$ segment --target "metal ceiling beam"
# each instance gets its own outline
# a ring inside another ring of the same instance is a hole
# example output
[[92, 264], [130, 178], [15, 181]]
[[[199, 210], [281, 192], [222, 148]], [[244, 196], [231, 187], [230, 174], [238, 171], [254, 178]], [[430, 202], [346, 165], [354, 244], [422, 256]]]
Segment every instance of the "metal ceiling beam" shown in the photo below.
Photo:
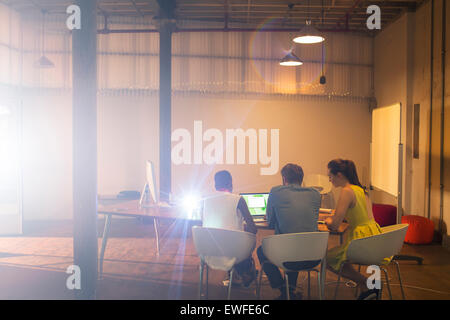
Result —
[[370, 4], [377, 5], [384, 8], [386, 7], [399, 8], [404, 8], [413, 9], [417, 8], [418, 2], [419, 1], [393, 1], [377, 0], [374, 0], [370, 1]]
[[29, 1], [32, 5], [33, 6], [35, 7], [42, 12], [46, 12], [49, 10], [46, 10], [40, 6], [36, 4], [37, 3], [33, 0], [28, 0], [28, 3]]
[[142, 17], [144, 17], [144, 15], [138, 7], [135, 1], [136, 0], [130, 0], [130, 1], [135, 9], [136, 9], [136, 12]]
[[[239, 0], [230, 1], [204, 0], [193, 1], [179, 0], [98, 0], [99, 7], [98, 11], [99, 15], [136, 17], [153, 16], [158, 13], [158, 18], [174, 19], [186, 21], [212, 21], [225, 24], [229, 28], [231, 24], [238, 23], [253, 27], [261, 23], [268, 18], [283, 18], [286, 13], [286, 6], [289, 2], [272, 0], [263, 1]], [[413, 11], [422, 4], [423, 0], [402, 1], [398, 0], [372, 0], [368, 1], [354, 0], [340, 1], [330, 0], [325, 2], [323, 13], [324, 26], [331, 23], [340, 22], [339, 28], [345, 28], [346, 25], [353, 26], [353, 22], [359, 22], [367, 15], [365, 11], [366, 4], [376, 4], [382, 8], [382, 18], [388, 24], [392, 22], [405, 10]], [[8, 5], [13, 9], [21, 12], [35, 8], [40, 11], [45, 11], [51, 14], [64, 14], [66, 6], [72, 2], [68, 0], [54, 1], [46, 0], [0, 0], [0, 3]], [[308, 6], [306, 0], [291, 0], [295, 7], [290, 13], [292, 22], [304, 19]], [[317, 22], [322, 21], [322, 4], [319, 0], [310, 2], [309, 11], [312, 19]], [[336, 15], [340, 15], [341, 21], [336, 21]], [[298, 21], [300, 26], [304, 21]], [[294, 25], [289, 22], [287, 25]]]

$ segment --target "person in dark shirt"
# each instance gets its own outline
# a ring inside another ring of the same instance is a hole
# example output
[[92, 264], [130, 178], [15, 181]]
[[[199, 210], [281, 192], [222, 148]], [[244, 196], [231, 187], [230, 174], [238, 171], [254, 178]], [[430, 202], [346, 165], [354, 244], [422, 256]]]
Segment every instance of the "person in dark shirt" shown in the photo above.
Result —
[[[271, 189], [268, 200], [266, 215], [267, 220], [270, 228], [275, 229], [275, 234], [297, 233], [304, 232], [313, 232], [317, 231], [317, 227], [321, 200], [321, 196], [319, 192], [312, 188], [305, 188], [301, 187], [304, 175], [301, 167], [294, 164], [287, 164], [282, 168], [281, 173], [283, 185], [274, 187]], [[285, 282], [278, 267], [268, 261], [264, 254], [261, 245], [257, 250], [257, 254], [260, 262], [269, 280], [271, 287], [280, 290], [281, 294], [278, 299], [286, 299], [286, 291]], [[295, 293], [298, 272], [290, 272], [288, 275], [290, 297], [294, 299], [301, 299], [301, 293]]]

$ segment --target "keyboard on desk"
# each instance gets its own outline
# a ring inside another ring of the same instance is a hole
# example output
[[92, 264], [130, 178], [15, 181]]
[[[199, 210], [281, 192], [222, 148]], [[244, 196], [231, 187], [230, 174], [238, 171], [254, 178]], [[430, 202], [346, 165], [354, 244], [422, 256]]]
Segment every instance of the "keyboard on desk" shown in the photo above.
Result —
[[261, 222], [265, 222], [266, 221], [265, 217], [254, 217], [253, 220], [255, 223]]

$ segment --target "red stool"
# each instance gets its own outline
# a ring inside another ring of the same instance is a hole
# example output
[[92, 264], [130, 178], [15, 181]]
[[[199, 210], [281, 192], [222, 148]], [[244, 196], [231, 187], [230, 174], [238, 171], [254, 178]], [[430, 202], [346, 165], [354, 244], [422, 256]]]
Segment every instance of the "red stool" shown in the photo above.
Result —
[[397, 209], [396, 207], [392, 205], [382, 204], [373, 204], [372, 206], [372, 210], [374, 217], [375, 220], [379, 225], [381, 227], [397, 224]]
[[433, 221], [424, 217], [415, 215], [408, 215], [402, 217], [401, 222], [409, 224], [409, 226], [405, 238], [405, 242], [411, 244], [429, 244], [432, 242], [434, 233], [434, 225]]
[[[394, 205], [378, 204], [373, 204], [372, 209], [375, 221], [382, 227], [397, 224], [397, 209]], [[404, 255], [397, 255], [392, 259], [399, 261], [416, 261], [419, 265], [423, 265], [423, 258], [414, 256]], [[407, 242], [406, 240], [410, 231], [411, 226], [411, 222], [404, 222], [409, 219], [414, 220], [406, 217], [413, 217], [411, 216], [403, 216], [401, 222], [409, 224], [408, 230], [405, 238], [405, 242]]]

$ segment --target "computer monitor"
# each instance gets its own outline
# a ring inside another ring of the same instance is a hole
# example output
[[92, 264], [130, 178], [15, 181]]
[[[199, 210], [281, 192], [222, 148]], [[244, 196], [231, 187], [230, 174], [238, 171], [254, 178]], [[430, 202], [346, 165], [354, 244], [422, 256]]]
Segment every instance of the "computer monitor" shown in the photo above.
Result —
[[247, 204], [250, 214], [255, 217], [265, 216], [266, 212], [268, 197], [269, 197], [269, 193], [241, 193], [240, 195], [243, 197]]
[[157, 205], [159, 201], [156, 189], [156, 181], [154, 171], [154, 166], [152, 161], [147, 160], [146, 163], [146, 182], [143, 189], [141, 196], [140, 203], [141, 207], [145, 202], [149, 202], [152, 205]]

